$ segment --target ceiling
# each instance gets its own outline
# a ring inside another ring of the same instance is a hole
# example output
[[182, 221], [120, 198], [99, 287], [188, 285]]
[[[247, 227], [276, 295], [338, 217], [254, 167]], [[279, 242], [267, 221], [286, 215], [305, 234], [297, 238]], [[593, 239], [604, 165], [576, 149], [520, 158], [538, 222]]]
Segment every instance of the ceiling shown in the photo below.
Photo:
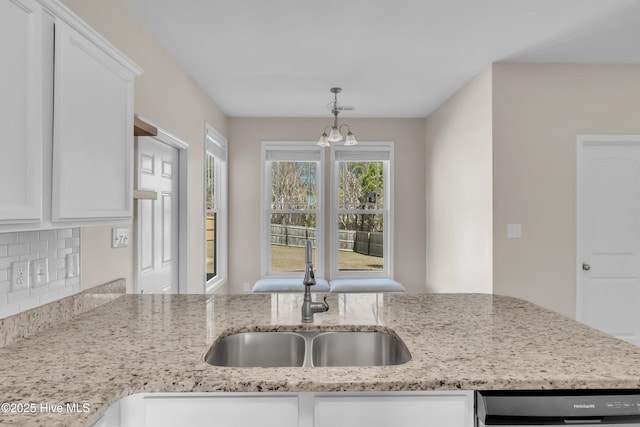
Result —
[[426, 117], [467, 82], [495, 61], [536, 62], [609, 62], [640, 63], [640, 0], [183, 0], [124, 0], [174, 57], [202, 87], [228, 117], [330, 117], [331, 86], [343, 87], [338, 103], [355, 107], [354, 111], [344, 112], [340, 117]]

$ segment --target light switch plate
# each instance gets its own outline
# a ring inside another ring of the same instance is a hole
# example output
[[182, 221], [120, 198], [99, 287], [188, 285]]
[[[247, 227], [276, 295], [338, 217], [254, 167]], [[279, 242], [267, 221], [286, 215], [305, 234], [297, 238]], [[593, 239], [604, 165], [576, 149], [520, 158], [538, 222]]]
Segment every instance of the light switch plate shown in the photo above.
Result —
[[129, 237], [128, 238], [129, 228], [112, 228], [112, 243], [111, 248], [119, 248], [128, 247], [128, 243]]
[[73, 278], [79, 276], [79, 253], [71, 253], [66, 255], [67, 278]]
[[16, 261], [11, 263], [11, 281], [12, 291], [18, 291], [30, 288], [29, 287], [29, 261]]
[[44, 285], [49, 283], [48, 258], [42, 258], [32, 261], [31, 265], [32, 269], [32, 274], [33, 278], [32, 282], [34, 287]]
[[507, 237], [510, 238], [521, 238], [521, 224], [507, 224]]

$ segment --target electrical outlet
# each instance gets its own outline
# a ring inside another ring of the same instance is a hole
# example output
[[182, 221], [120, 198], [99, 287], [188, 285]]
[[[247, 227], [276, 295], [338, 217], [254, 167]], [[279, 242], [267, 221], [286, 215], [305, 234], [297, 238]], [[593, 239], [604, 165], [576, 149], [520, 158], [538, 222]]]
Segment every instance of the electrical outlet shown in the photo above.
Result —
[[129, 228], [112, 228], [112, 248], [122, 248], [128, 246], [128, 242], [129, 236], [128, 238]]
[[66, 260], [67, 278], [73, 278], [79, 276], [79, 253], [71, 253], [66, 255]]
[[48, 258], [41, 258], [33, 261], [31, 265], [32, 269], [33, 280], [32, 282], [34, 287], [37, 286], [41, 286], [49, 283]]
[[29, 288], [29, 261], [17, 261], [11, 263], [12, 274], [11, 278], [12, 290], [17, 291]]

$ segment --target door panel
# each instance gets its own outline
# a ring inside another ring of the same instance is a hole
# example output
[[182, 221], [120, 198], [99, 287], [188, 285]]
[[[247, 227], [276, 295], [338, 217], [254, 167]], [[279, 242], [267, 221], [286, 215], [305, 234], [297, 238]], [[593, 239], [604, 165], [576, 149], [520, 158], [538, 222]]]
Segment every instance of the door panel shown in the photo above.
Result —
[[617, 337], [624, 339], [633, 339], [637, 333], [638, 325], [636, 312], [638, 308], [639, 295], [637, 279], [631, 278], [598, 278], [589, 280], [585, 284], [585, 301], [585, 311], [584, 322]]
[[140, 200], [139, 205], [138, 216], [144, 220], [139, 221], [139, 224], [141, 236], [139, 243], [140, 247], [140, 268], [143, 273], [153, 270], [153, 256], [154, 252], [153, 237], [154, 237], [153, 230], [154, 217], [153, 202], [152, 200]]
[[47, 33], [42, 16], [42, 8], [36, 1], [30, 0], [0, 1], [0, 50], [3, 54], [3, 62], [0, 74], [0, 111], [2, 135], [0, 142], [0, 193], [2, 197], [0, 205], [0, 223], [17, 223], [38, 222], [42, 220], [44, 131], [43, 126], [43, 100], [44, 58], [44, 42], [50, 42], [53, 46], [53, 33]]
[[577, 293], [578, 297], [577, 318], [587, 324], [615, 336], [640, 346], [640, 136], [593, 136], [583, 137], [578, 146], [578, 262]]
[[133, 87], [135, 75], [126, 67], [70, 26], [57, 20], [55, 32], [55, 84], [52, 204], [52, 220], [57, 221], [116, 219], [131, 220], [133, 211], [132, 179], [133, 175]]
[[162, 239], [163, 237], [162, 246], [162, 263], [170, 263], [173, 259], [174, 249], [172, 245], [172, 237], [173, 235], [172, 230], [174, 221], [172, 215], [174, 203], [172, 194], [162, 193]]
[[178, 279], [179, 263], [178, 254], [179, 212], [178, 208], [179, 198], [179, 154], [178, 150], [152, 137], [139, 137], [137, 141], [138, 171], [138, 188], [157, 192], [157, 200], [142, 200], [138, 201], [139, 255], [140, 281], [139, 290], [144, 293], [178, 293]]

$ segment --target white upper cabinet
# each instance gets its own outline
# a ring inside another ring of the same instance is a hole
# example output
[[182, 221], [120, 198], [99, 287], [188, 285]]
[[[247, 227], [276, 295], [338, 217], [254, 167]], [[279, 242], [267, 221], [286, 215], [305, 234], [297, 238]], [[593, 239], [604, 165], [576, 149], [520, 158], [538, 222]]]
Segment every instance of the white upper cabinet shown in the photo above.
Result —
[[40, 4], [33, 0], [24, 0], [10, 1], [0, 1], [0, 48], [3, 60], [0, 69], [0, 119], [2, 124], [0, 128], [0, 224], [40, 222], [42, 218], [43, 188], [43, 59], [43, 12]]
[[60, 221], [94, 219], [131, 219], [133, 203], [133, 82], [135, 74], [99, 48], [84, 36], [64, 23], [56, 23], [55, 46], [55, 78], [52, 213], [52, 221]]
[[0, 86], [3, 95], [0, 99], [0, 181], [0, 231], [120, 223], [132, 220], [133, 210], [133, 110], [134, 80], [141, 70], [57, 0], [5, 0], [0, 3], [0, 50], [4, 63], [0, 70]]

